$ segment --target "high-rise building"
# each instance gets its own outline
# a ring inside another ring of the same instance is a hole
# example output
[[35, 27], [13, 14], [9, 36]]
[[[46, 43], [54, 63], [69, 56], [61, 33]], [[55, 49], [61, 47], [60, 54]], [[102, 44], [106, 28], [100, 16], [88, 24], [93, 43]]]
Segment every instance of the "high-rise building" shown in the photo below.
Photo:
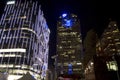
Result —
[[96, 43], [98, 39], [98, 37], [95, 30], [93, 29], [92, 29], [88, 31], [84, 40], [84, 62], [83, 60], [84, 64], [84, 69], [86, 66], [96, 53]]
[[58, 75], [63, 74], [63, 75], [80, 74], [82, 69], [82, 61], [81, 63], [82, 55], [82, 40], [81, 35], [80, 22], [77, 16], [73, 14], [63, 14], [63, 15], [59, 17], [59, 19], [57, 23], [57, 53], [56, 51], [57, 55], [57, 67], [56, 65]]
[[103, 56], [110, 56], [118, 54], [120, 54], [120, 35], [119, 37], [120, 33], [120, 30], [119, 32], [118, 26], [116, 21], [110, 21], [107, 28], [105, 29], [101, 37], [100, 36], [100, 40], [99, 40], [96, 45], [96, 49], [97, 55], [101, 56], [105, 55]]
[[36, 1], [30, 1], [24, 0], [26, 1], [19, 0], [17, 1], [13, 0], [7, 2], [5, 8], [4, 7], [4, 12], [2, 15], [0, 22], [0, 72], [3, 73], [7, 73], [8, 75], [8, 80], [18, 79], [28, 72], [32, 75], [38, 80], [42, 80], [39, 78], [45, 78], [46, 76], [46, 72], [48, 64], [48, 51], [49, 47], [48, 44], [49, 40], [49, 36], [50, 32], [43, 14], [43, 10], [42, 12], [39, 3]]

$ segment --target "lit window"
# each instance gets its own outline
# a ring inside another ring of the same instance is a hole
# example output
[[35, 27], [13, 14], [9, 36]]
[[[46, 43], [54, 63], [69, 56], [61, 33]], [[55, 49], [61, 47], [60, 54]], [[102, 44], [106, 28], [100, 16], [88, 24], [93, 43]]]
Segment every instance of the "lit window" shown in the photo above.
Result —
[[25, 19], [26, 19], [26, 16], [23, 16], [20, 18]]
[[15, 1], [8, 1], [7, 3], [8, 5], [11, 4], [15, 4]]
[[71, 56], [71, 58], [75, 58], [75, 56]]
[[112, 31], [115, 33], [119, 31], [117, 30]]
[[114, 24], [114, 26], [117, 26], [117, 24]]
[[108, 61], [110, 62], [106, 62], [107, 67], [108, 71], [117, 71], [118, 69], [117, 62], [115, 61]]
[[114, 39], [115, 41], [119, 41], [119, 39]]
[[116, 42], [116, 44], [120, 44], [120, 42]]
[[78, 63], [76, 64], [78, 65], [82, 65], [82, 63], [80, 62]]
[[0, 52], [26, 52], [26, 49], [23, 49], [18, 48], [14, 49], [0, 49]]
[[107, 37], [107, 39], [111, 39], [111, 37]]

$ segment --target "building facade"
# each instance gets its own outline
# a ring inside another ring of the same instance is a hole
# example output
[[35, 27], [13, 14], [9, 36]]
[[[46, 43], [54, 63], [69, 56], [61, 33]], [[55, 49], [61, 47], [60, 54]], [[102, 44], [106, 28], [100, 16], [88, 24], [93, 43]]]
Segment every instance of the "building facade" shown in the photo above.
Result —
[[80, 74], [82, 70], [82, 61], [81, 63], [82, 57], [82, 40], [81, 35], [80, 22], [77, 17], [76, 15], [72, 14], [63, 14], [63, 15], [59, 17], [59, 20], [57, 24], [57, 71], [58, 75], [62, 74], [65, 75], [63, 74], [67, 75], [76, 74]]
[[116, 21], [110, 21], [107, 28], [105, 29], [102, 35], [96, 45], [96, 49], [97, 55], [101, 56], [105, 55], [103, 56], [108, 56], [115, 55], [120, 53], [120, 35], [119, 37], [120, 33], [120, 30], [119, 32], [118, 26]]
[[42, 11], [41, 10], [39, 3], [36, 1], [23, 1], [21, 0], [17, 1], [13, 0], [7, 2], [5, 8], [4, 7], [4, 12], [2, 15], [0, 22], [0, 62], [0, 72], [3, 73], [7, 73], [8, 75], [8, 80], [18, 79], [18, 78], [22, 77], [22, 75], [27, 73], [28, 72], [32, 75], [38, 80], [41, 80], [41, 78], [45, 78], [46, 76], [46, 72], [48, 64], [48, 52], [49, 48], [48, 44], [49, 40], [49, 36], [50, 32], [45, 19]]

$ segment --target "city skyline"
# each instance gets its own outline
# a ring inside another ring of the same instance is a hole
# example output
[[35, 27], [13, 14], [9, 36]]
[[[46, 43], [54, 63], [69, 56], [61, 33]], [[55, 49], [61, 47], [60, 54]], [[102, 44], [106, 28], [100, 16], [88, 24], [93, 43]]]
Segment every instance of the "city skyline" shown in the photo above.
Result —
[[[41, 4], [42, 5], [41, 8], [43, 10], [45, 18], [46, 18], [47, 22], [51, 32], [50, 37], [50, 51], [48, 52], [52, 53], [49, 55], [51, 56], [55, 54], [57, 53], [53, 50], [57, 49], [55, 48], [56, 44], [55, 43], [56, 39], [55, 35], [56, 37], [56, 28], [57, 20], [60, 15], [62, 15], [62, 13], [68, 12], [76, 14], [80, 20], [81, 24], [81, 30], [83, 38], [83, 40], [86, 36], [86, 33], [92, 28], [94, 28], [99, 35], [101, 35], [104, 30], [104, 29], [108, 24], [110, 18], [115, 20], [119, 23], [118, 25], [119, 27], [120, 22], [119, 9], [118, 11], [119, 6], [117, 0], [113, 1], [106, 1], [106, 2], [99, 0], [97, 2], [93, 0], [83, 0], [85, 1], [81, 0], [55, 0], [57, 1], [51, 0], [39, 0], [39, 1]], [[2, 14], [4, 6], [6, 0], [2, 0], [0, 3], [1, 8], [0, 10]], [[51, 61], [50, 64], [52, 64]]]

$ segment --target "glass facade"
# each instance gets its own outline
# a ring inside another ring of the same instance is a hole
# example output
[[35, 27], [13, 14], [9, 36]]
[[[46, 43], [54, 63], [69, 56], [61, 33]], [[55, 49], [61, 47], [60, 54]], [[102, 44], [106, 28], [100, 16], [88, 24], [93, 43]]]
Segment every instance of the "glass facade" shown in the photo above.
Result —
[[32, 75], [38, 80], [40, 80], [40, 78], [45, 78], [46, 76], [46, 72], [48, 64], [48, 53], [49, 47], [48, 43], [49, 41], [49, 37], [50, 31], [48, 27], [42, 11], [41, 11], [39, 3], [36, 1], [23, 1], [19, 0], [21, 1], [8, 1], [4, 9], [4, 12], [1, 18], [0, 23], [0, 63], [0, 72], [4, 73], [8, 73], [8, 80], [18, 79], [18, 78], [22, 77], [22, 75], [27, 73], [28, 72]]
[[[57, 69], [58, 75], [61, 74], [69, 74], [70, 70], [69, 72], [69, 65], [73, 66], [72, 67], [71, 72], [71, 74], [80, 74], [82, 69], [82, 64], [81, 60], [82, 56], [81, 57], [82, 53], [82, 41], [80, 27], [80, 23], [76, 15], [72, 14], [67, 14], [67, 15], [63, 17], [64, 16], [60, 16], [59, 20], [57, 24], [57, 55], [58, 53], [57, 62]], [[70, 25], [66, 25], [65, 20], [66, 22], [66, 19], [73, 21], [72, 24], [72, 25], [68, 26]]]

